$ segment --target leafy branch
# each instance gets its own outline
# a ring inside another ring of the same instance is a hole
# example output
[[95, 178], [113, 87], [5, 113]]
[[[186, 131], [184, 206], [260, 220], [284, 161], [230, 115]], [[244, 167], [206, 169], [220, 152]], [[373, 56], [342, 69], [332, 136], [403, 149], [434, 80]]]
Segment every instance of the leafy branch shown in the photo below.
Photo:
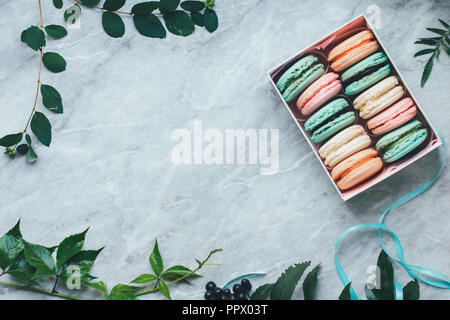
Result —
[[444, 50], [450, 57], [450, 25], [441, 19], [438, 21], [447, 29], [431, 28], [425, 28], [429, 31], [439, 35], [438, 37], [420, 38], [414, 43], [434, 47], [421, 50], [415, 53], [414, 57], [431, 54], [425, 66], [422, 76], [421, 83], [421, 87], [423, 87], [427, 81], [431, 73], [433, 67], [434, 59], [438, 60], [440, 53], [440, 48], [444, 49]]
[[[198, 266], [193, 270], [181, 265], [175, 265], [164, 270], [162, 257], [159, 251], [157, 240], [148, 260], [155, 274], [144, 274], [133, 280], [131, 284], [148, 284], [155, 281], [155, 286], [149, 290], [139, 286], [124, 284], [118, 284], [109, 291], [106, 284], [102, 281], [94, 281], [98, 279], [89, 273], [93, 266], [97, 257], [104, 248], [96, 250], [83, 250], [86, 233], [89, 229], [65, 238], [58, 246], [50, 247], [29, 243], [24, 239], [20, 230], [20, 219], [15, 226], [0, 238], [0, 277], [7, 275], [25, 284], [19, 284], [0, 281], [0, 285], [22, 290], [44, 294], [65, 299], [84, 300], [83, 298], [58, 292], [58, 287], [64, 282], [68, 289], [79, 289], [83, 286], [92, 288], [103, 293], [105, 298], [109, 300], [135, 300], [139, 296], [159, 291], [166, 297], [170, 299], [170, 293], [169, 286], [181, 281], [185, 281], [189, 278], [200, 277], [197, 273], [215, 253], [222, 251], [222, 249], [213, 250], [203, 261], [197, 260]], [[43, 279], [54, 280], [52, 289], [48, 290], [40, 288], [38, 281]]]

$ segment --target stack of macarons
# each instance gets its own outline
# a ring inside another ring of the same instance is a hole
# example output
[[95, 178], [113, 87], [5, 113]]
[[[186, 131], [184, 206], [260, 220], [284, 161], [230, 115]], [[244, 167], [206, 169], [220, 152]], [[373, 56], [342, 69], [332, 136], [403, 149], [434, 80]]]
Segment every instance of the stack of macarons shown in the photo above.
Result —
[[393, 69], [386, 54], [379, 50], [379, 44], [370, 30], [363, 30], [345, 39], [332, 48], [326, 57], [331, 70], [327, 73], [326, 61], [320, 64], [318, 55], [311, 53], [301, 58], [282, 74], [276, 85], [286, 102], [296, 101], [296, 107], [301, 115], [300, 120], [312, 143], [317, 144], [318, 153], [339, 189], [348, 190], [371, 178], [381, 171], [385, 165], [401, 159], [424, 143], [427, 137], [428, 131], [419, 120], [415, 120], [417, 113], [417, 108], [411, 98], [404, 98], [405, 90], [398, 77], [393, 74]]

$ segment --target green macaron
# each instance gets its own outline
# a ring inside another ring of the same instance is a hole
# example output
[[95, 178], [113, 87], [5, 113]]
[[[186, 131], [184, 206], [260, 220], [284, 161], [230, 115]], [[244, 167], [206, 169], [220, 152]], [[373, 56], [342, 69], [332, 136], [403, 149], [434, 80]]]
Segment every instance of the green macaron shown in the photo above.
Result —
[[383, 152], [383, 160], [388, 163], [390, 163], [400, 159], [405, 156], [419, 146], [426, 140], [428, 133], [427, 129], [422, 128], [422, 123], [417, 120], [413, 120], [399, 128], [383, 136], [376, 144], [376, 149]]
[[312, 132], [311, 141], [316, 144], [324, 141], [333, 136], [340, 131], [354, 123], [356, 119], [355, 113], [351, 111], [345, 112], [349, 105], [349, 104], [344, 98], [339, 98], [328, 103], [311, 116], [305, 123], [305, 131]]
[[281, 93], [284, 99], [288, 102], [293, 100], [314, 81], [320, 77], [325, 71], [324, 65], [319, 63], [317, 57], [313, 55], [308, 55], [297, 62], [286, 71], [280, 78], [277, 82], [277, 86]]

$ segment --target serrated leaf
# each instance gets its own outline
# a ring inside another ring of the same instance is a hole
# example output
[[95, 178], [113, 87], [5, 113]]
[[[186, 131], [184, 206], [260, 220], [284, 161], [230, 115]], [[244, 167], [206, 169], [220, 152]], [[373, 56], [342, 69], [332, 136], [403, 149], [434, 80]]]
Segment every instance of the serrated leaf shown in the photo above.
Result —
[[306, 269], [310, 265], [310, 261], [299, 264], [296, 264], [286, 269], [284, 273], [279, 277], [274, 286], [271, 292], [271, 300], [290, 300], [296, 287], [298, 282]]
[[66, 29], [62, 26], [58, 25], [49, 25], [45, 27], [45, 30], [49, 36], [55, 39], [60, 39], [64, 37], [68, 34]]
[[152, 252], [149, 258], [150, 265], [157, 276], [160, 276], [163, 271], [163, 261], [159, 251], [158, 244], [157, 240], [155, 238], [155, 244]]
[[423, 49], [425, 50], [421, 50], [415, 53], [414, 56], [415, 57], [416, 57], [427, 54], [432, 53], [436, 50], [434, 49]]
[[433, 64], [434, 55], [432, 55], [425, 66], [422, 76], [421, 83], [421, 87], [425, 87], [424, 86], [428, 79], [430, 75], [432, 70]]
[[126, 2], [126, 0], [105, 0], [105, 1], [103, 5], [103, 9], [110, 11], [114, 11], [118, 10], [124, 6]]
[[81, 0], [81, 3], [86, 6], [95, 6], [99, 4], [100, 0]]
[[29, 148], [26, 157], [27, 162], [31, 164], [32, 164], [37, 160], [38, 156], [35, 152], [31, 145], [29, 145]]
[[1, 138], [0, 141], [0, 146], [6, 147], [10, 147], [13, 146], [21, 141], [23, 137], [23, 133], [22, 132], [20, 133], [7, 135]]
[[426, 30], [430, 31], [437, 34], [442, 35], [446, 34], [447, 31], [445, 30], [440, 29], [436, 28], [426, 28]]
[[61, 273], [61, 277], [63, 281], [67, 281], [71, 275], [73, 271], [70, 267], [76, 266], [79, 270], [82, 282], [87, 282], [90, 277], [92, 277], [88, 273], [93, 266], [97, 257], [103, 249], [102, 247], [98, 250], [83, 250], [79, 252], [69, 259], [67, 260], [62, 269]]
[[139, 276], [132, 281], [131, 282], [131, 283], [142, 284], [148, 283], [153, 281], [158, 279], [157, 278], [155, 275], [151, 274], [143, 274]]
[[313, 300], [314, 298], [317, 286], [318, 278], [318, 272], [320, 267], [319, 263], [312, 271], [308, 273], [303, 283], [303, 287], [304, 299], [307, 300]]
[[168, 287], [166, 283], [161, 279], [159, 280], [158, 281], [158, 287], [160, 291], [164, 296], [170, 300], [171, 300], [170, 292]]
[[193, 21], [195, 25], [202, 27], [205, 25], [204, 19], [204, 15], [201, 13], [197, 12], [193, 12], [192, 14], [191, 12], [191, 18]]
[[183, 1], [181, 4], [181, 8], [182, 8], [187, 11], [194, 12], [198, 12], [204, 9], [205, 7], [205, 3], [201, 1]]
[[136, 15], [149, 15], [155, 10], [159, 8], [159, 1], [149, 1], [147, 2], [138, 3], [132, 7], [131, 12], [132, 13]]
[[104, 295], [106, 299], [108, 296], [108, 289], [106, 284], [102, 281], [97, 281], [99, 282], [84, 282], [83, 285], [101, 291]]
[[186, 12], [182, 11], [175, 11], [167, 13], [163, 15], [165, 23], [167, 30], [173, 34], [180, 36], [187, 36], [191, 34], [195, 31], [195, 25], [190, 16]]
[[50, 71], [56, 73], [62, 72], [66, 70], [66, 62], [64, 58], [60, 55], [56, 53], [52, 52], [45, 52], [43, 56], [43, 63], [46, 68]]
[[450, 30], [450, 25], [443, 20], [442, 19], [438, 19], [439, 21], [442, 25]]
[[63, 7], [63, 1], [61, 0], [53, 0], [53, 4], [55, 8], [60, 9]]
[[211, 33], [212, 33], [217, 30], [218, 26], [218, 18], [216, 12], [212, 9], [206, 9], [204, 13], [204, 18], [205, 28]]
[[63, 112], [63, 108], [62, 99], [58, 91], [53, 87], [48, 85], [42, 84], [41, 83], [40, 92], [41, 90], [42, 100], [43, 104], [48, 110], [58, 114], [62, 114]]
[[24, 244], [22, 239], [14, 235], [7, 233], [0, 238], [0, 268], [4, 270], [11, 264], [22, 251], [24, 247]]
[[149, 14], [148, 16], [138, 15], [133, 16], [133, 21], [137, 30], [141, 35], [152, 38], [166, 38], [166, 31], [161, 22], [155, 15]]
[[46, 146], [50, 146], [52, 136], [51, 129], [52, 128], [50, 123], [46, 116], [42, 113], [36, 111], [32, 118], [31, 123], [31, 129], [32, 131], [36, 136], [40, 142]]
[[17, 150], [17, 152], [21, 155], [26, 155], [28, 152], [29, 148], [28, 144], [22, 144], [18, 146], [16, 150]]
[[52, 256], [49, 250], [43, 246], [29, 243], [25, 243], [24, 253], [26, 259], [29, 264], [38, 269], [42, 274], [45, 270], [50, 274], [56, 275], [55, 264]]
[[102, 15], [102, 23], [104, 31], [110, 36], [114, 38], [119, 38], [123, 36], [125, 32], [125, 26], [121, 17], [117, 14], [113, 12], [108, 11], [104, 11]]
[[167, 269], [161, 274], [161, 278], [162, 278], [167, 281], [171, 281], [185, 276], [190, 275], [189, 276], [185, 278], [194, 277], [200, 277], [200, 275], [196, 274], [190, 269], [184, 266], [180, 265], [176, 265], [171, 267]]
[[160, 0], [159, 9], [162, 14], [175, 11], [179, 4], [180, 4], [180, 0]]
[[14, 227], [9, 230], [6, 234], [9, 235], [14, 236], [18, 238], [22, 238], [22, 234], [20, 230], [20, 224], [21, 220], [19, 219], [17, 223], [14, 226]]
[[13, 277], [18, 280], [29, 283], [36, 284], [36, 283], [33, 279], [33, 277], [36, 271], [36, 269], [27, 262], [24, 254], [23, 250], [18, 256], [12, 263], [9, 268], [7, 274]]
[[338, 299], [341, 300], [351, 300], [350, 287], [351, 289], [351, 282], [345, 286]]
[[84, 231], [80, 233], [71, 235], [71, 236], [65, 238], [58, 246], [56, 257], [56, 264], [57, 270], [60, 270], [66, 261], [73, 256], [81, 251], [83, 247], [85, 239], [85, 236], [89, 228]]
[[21, 37], [21, 41], [25, 43], [31, 48], [36, 51], [45, 46], [46, 44], [45, 36], [44, 32], [38, 27], [36, 26], [32, 26], [22, 32]]
[[403, 300], [419, 300], [420, 298], [420, 288], [419, 283], [417, 279], [411, 281], [404, 287], [403, 288]]
[[108, 296], [109, 301], [110, 300], [136, 300], [137, 298], [136, 293], [140, 288], [141, 287], [137, 287], [123, 284], [118, 284], [113, 288]]
[[250, 299], [253, 300], [267, 300], [267, 298], [271, 291], [274, 285], [269, 283], [270, 284], [266, 284], [262, 285], [256, 289], [254, 293], [251, 295]]

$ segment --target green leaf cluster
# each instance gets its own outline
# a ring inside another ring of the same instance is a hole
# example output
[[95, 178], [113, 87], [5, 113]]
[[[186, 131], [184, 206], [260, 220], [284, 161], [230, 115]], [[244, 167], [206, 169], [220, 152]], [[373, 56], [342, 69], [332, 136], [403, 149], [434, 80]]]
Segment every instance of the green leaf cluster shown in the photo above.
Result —
[[414, 43], [417, 44], [425, 45], [433, 47], [433, 48], [422, 49], [414, 54], [414, 57], [431, 54], [424, 68], [422, 75], [421, 82], [421, 86], [424, 87], [430, 75], [433, 68], [434, 60], [439, 60], [440, 50], [441, 47], [450, 57], [450, 24], [441, 19], [438, 20], [445, 29], [435, 28], [427, 28], [425, 29], [438, 35], [437, 37], [421, 38]]

